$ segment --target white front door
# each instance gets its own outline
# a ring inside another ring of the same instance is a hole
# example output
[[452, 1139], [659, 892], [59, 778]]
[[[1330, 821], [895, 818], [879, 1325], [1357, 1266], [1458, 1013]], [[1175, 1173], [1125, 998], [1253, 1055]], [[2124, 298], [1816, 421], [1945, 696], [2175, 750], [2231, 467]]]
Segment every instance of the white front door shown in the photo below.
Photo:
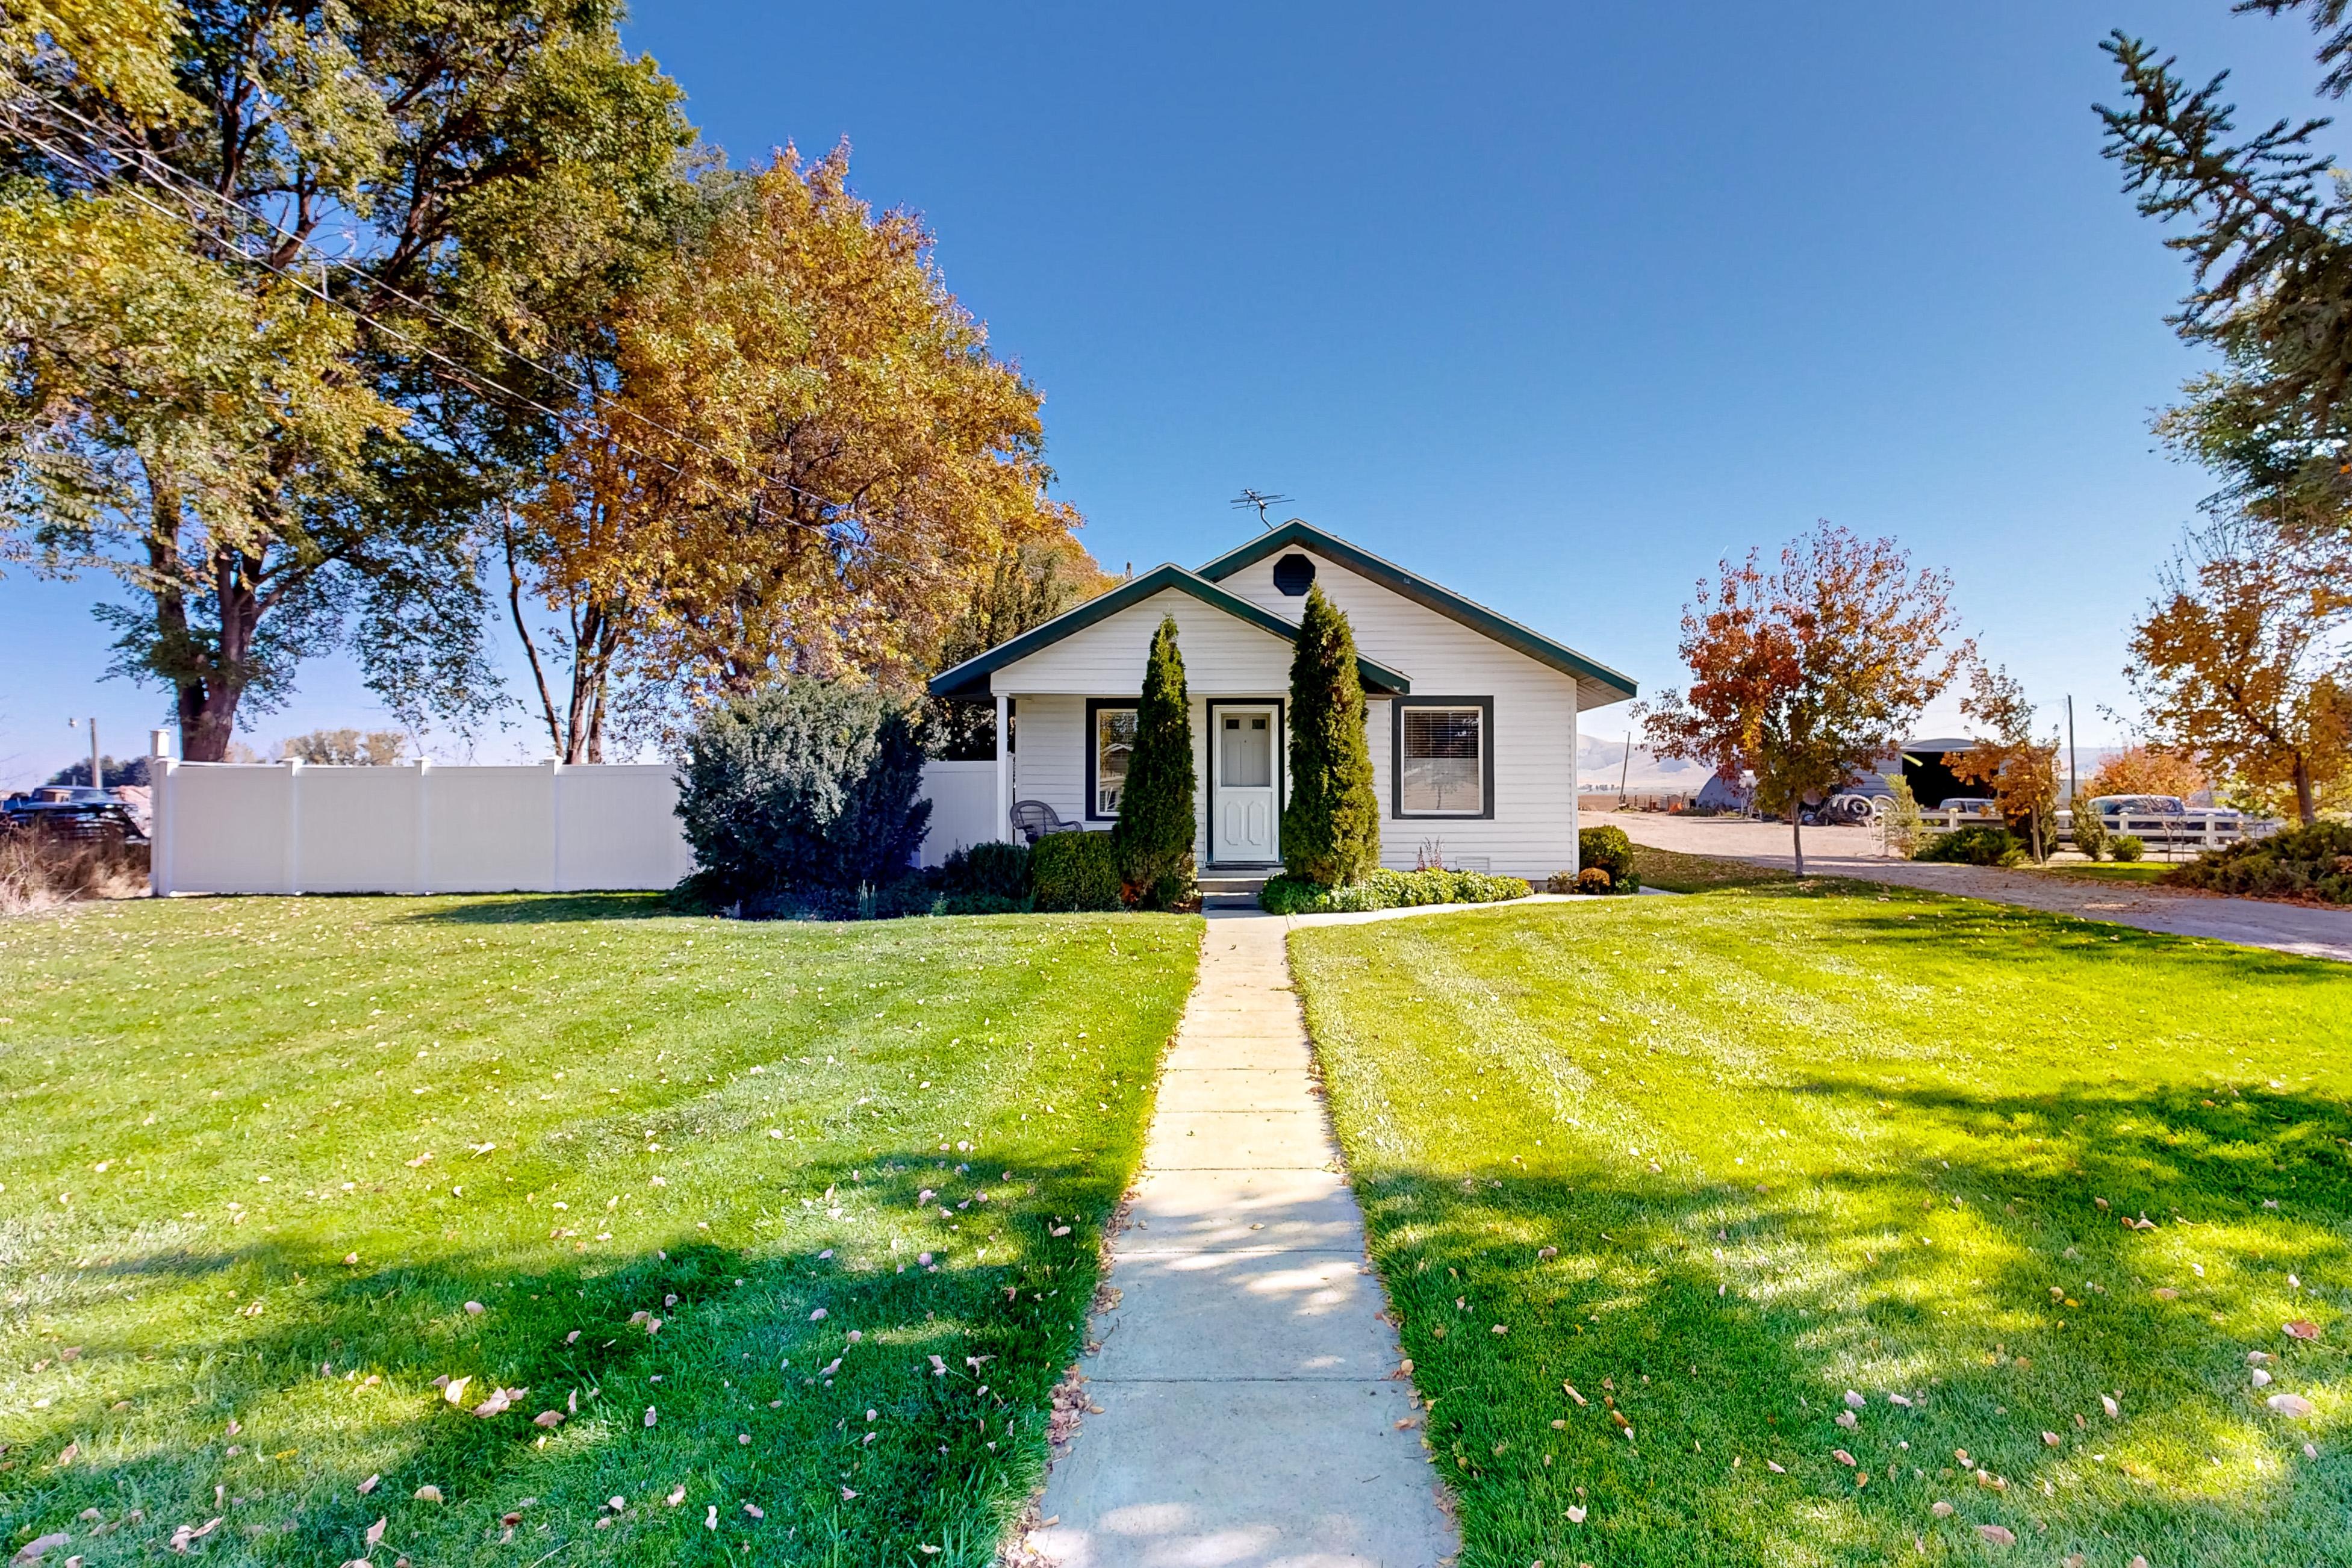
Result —
[[1279, 800], [1277, 787], [1278, 710], [1275, 706], [1245, 707], [1220, 704], [1213, 707], [1214, 742], [1212, 749], [1213, 818], [1211, 827], [1211, 858], [1215, 864], [1271, 864], [1278, 860]]

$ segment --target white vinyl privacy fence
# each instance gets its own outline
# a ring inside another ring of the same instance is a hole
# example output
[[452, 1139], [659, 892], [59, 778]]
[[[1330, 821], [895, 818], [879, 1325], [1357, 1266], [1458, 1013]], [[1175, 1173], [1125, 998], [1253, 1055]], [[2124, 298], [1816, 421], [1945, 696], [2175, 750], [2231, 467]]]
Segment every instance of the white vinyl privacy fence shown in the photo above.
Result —
[[[341, 766], [178, 763], [159, 754], [152, 758], [151, 888], [156, 893], [428, 893], [647, 889], [672, 887], [694, 868], [676, 813], [677, 782], [667, 764]], [[936, 865], [954, 848], [993, 837], [993, 763], [927, 764], [923, 788], [934, 807], [921, 861]]]

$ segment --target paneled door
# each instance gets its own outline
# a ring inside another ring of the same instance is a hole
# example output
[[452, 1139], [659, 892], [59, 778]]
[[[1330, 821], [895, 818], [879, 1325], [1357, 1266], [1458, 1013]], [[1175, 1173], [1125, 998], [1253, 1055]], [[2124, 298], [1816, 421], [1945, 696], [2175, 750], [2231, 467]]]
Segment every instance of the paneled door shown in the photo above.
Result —
[[1279, 805], [1277, 781], [1278, 710], [1275, 706], [1247, 707], [1220, 703], [1213, 707], [1212, 860], [1222, 865], [1270, 865], [1278, 860]]

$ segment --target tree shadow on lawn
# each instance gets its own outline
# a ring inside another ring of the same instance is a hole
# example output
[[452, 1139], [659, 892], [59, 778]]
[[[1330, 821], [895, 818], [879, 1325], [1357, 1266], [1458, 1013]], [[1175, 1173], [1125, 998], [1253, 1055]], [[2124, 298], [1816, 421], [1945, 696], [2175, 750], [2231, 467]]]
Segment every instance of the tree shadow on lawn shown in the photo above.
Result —
[[[1007, 1250], [1001, 1262], [958, 1244], [928, 1270], [912, 1250], [863, 1249], [852, 1225], [820, 1256], [723, 1247], [688, 1230], [623, 1251], [595, 1247], [529, 1269], [484, 1247], [406, 1264], [345, 1265], [316, 1248], [265, 1243], [230, 1250], [175, 1249], [78, 1268], [41, 1315], [79, 1340], [76, 1379], [54, 1408], [16, 1412], [7, 1444], [19, 1470], [0, 1498], [7, 1544], [64, 1530], [91, 1568], [162, 1550], [176, 1527], [225, 1520], [196, 1551], [242, 1561], [332, 1563], [364, 1555], [368, 1524], [387, 1516], [386, 1561], [517, 1563], [568, 1547], [595, 1562], [983, 1564], [1045, 1473], [1051, 1387], [1077, 1355], [1097, 1270], [1096, 1225], [1053, 1237], [1054, 1219], [1108, 1216], [1121, 1190], [1118, 1173], [1077, 1163], [958, 1175], [930, 1149], [867, 1155], [858, 1167], [800, 1166], [793, 1186], [820, 1184], [910, 1209], [927, 1183], [947, 1201], [992, 1190]], [[151, 1318], [163, 1291], [183, 1298], [176, 1337], [158, 1336]], [[486, 1418], [468, 1414], [501, 1385], [530, 1391], [509, 1411]], [[145, 1517], [94, 1540], [85, 1508], [110, 1524], [137, 1508]], [[431, 1386], [436, 1376], [470, 1379], [457, 1405]], [[109, 1286], [128, 1286], [148, 1304], [134, 1311]], [[550, 1409], [568, 1417], [550, 1431], [532, 1423]], [[416, 1500], [428, 1484], [447, 1500]]]
[[[2002, 1525], [2047, 1562], [2074, 1550], [2118, 1564], [2137, 1552], [2168, 1566], [2352, 1561], [2352, 1466], [2332, 1446], [2345, 1368], [2338, 1307], [2305, 1286], [2342, 1274], [2352, 1190], [2342, 1167], [2343, 1108], [2310, 1096], [2269, 1096], [2259, 1133], [2186, 1138], [2177, 1095], [2088, 1089], [2052, 1097], [1975, 1097], [1927, 1090], [1893, 1114], [1916, 1118], [1965, 1113], [2017, 1133], [2005, 1149], [1958, 1129], [1907, 1163], [1742, 1185], [1646, 1174], [1599, 1159], [1554, 1173], [1378, 1170], [1357, 1180], [1418, 1386], [1436, 1400], [1429, 1428], [1442, 1472], [1465, 1498], [1465, 1563], [1853, 1562], [1942, 1556], [1980, 1561], [1975, 1525]], [[2320, 1415], [2298, 1423], [2268, 1412], [2248, 1378], [2251, 1349], [2272, 1353], [2277, 1390], [2310, 1395]], [[2286, 1211], [2266, 1213], [2246, 1179], [2250, 1161], [2299, 1173]], [[1802, 1091], [1865, 1104], [1895, 1099], [1882, 1085], [1821, 1080]], [[2303, 1345], [2280, 1331], [2290, 1317], [2316, 1321], [2324, 1338]], [[1867, 1396], [1852, 1430], [1834, 1424], [1848, 1387]], [[1997, 1491], [1974, 1483], [1956, 1449], [2008, 1483]], [[2126, 1194], [2157, 1226], [2125, 1230]], [[1631, 1442], [1604, 1413], [1612, 1399], [1633, 1426]], [[2123, 1121], [2158, 1124], [2135, 1141], [2116, 1131]], [[1563, 1516], [1572, 1503], [1592, 1510], [1580, 1528]]]
[[657, 918], [712, 919], [675, 905], [667, 892], [656, 890], [567, 894], [531, 894], [433, 895], [428, 905], [397, 918], [404, 924], [517, 924], [562, 923]]

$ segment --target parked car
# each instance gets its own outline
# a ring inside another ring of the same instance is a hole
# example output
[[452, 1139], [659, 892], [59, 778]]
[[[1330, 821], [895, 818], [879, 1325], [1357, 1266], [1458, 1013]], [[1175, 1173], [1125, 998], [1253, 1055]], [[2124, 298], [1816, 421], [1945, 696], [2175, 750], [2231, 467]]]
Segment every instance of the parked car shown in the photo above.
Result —
[[2000, 816], [1998, 801], [1986, 797], [1949, 797], [1941, 801], [1937, 810], [1947, 812], [1956, 812], [1983, 816]]
[[113, 838], [127, 842], [145, 842], [146, 836], [131, 808], [106, 790], [89, 786], [47, 785], [8, 796], [0, 805], [0, 826], [10, 832], [41, 832], [83, 839]]

